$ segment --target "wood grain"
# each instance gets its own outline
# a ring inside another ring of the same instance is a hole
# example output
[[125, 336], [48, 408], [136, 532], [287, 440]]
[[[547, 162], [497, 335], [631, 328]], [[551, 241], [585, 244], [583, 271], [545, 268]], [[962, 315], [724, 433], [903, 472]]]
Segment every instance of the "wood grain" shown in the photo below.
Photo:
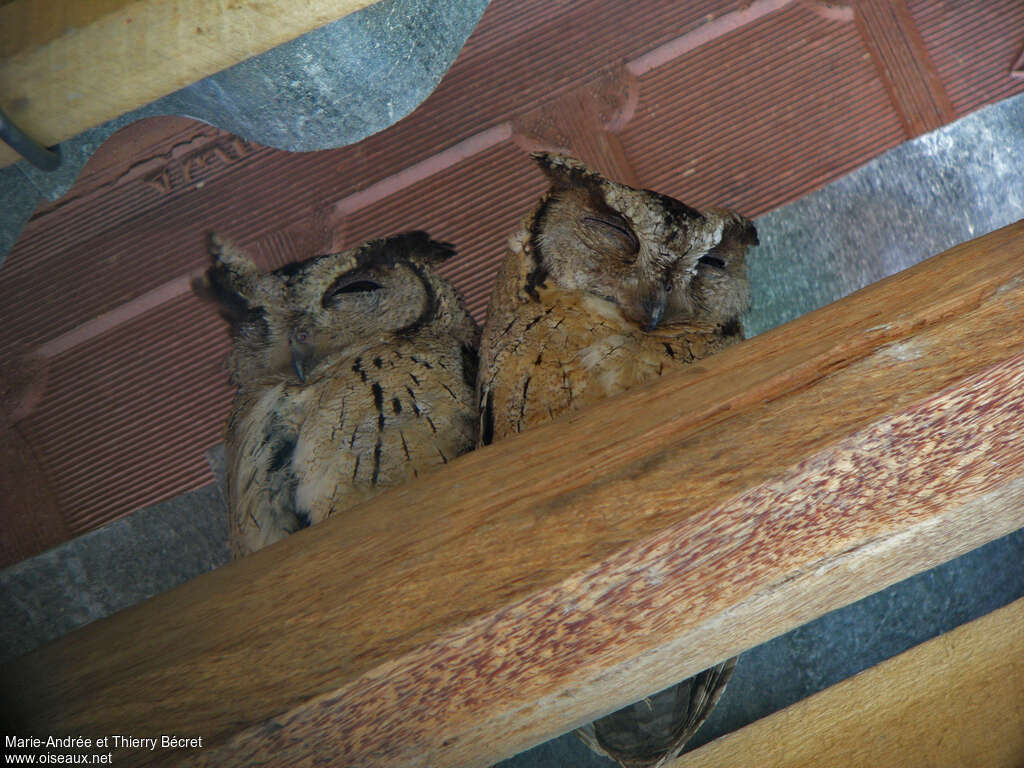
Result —
[[[209, 2], [194, 0], [99, 0], [86, 3], [75, 0], [16, 0], [0, 7], [0, 101], [11, 120], [35, 140], [46, 145], [55, 144], [368, 5], [375, 0], [317, 0], [299, 3], [277, 0]], [[19, 156], [4, 144], [0, 144], [0, 168], [18, 160]]]
[[126, 752], [115, 757], [117, 764], [252, 765], [306, 765], [329, 756], [357, 765], [485, 765], [590, 720], [771, 637], [1024, 526], [1024, 220], [942, 254], [821, 310], [709, 358], [690, 370], [460, 458], [445, 470], [384, 494], [365, 506], [72, 635], [1, 670], [0, 681], [27, 731], [47, 732], [202, 735], [209, 746], [198, 752]]
[[754, 765], [764, 768], [843, 765], [847, 768], [875, 768], [882, 765], [900, 766], [1018, 768], [1024, 764], [1024, 598], [1005, 607], [922, 644], [815, 695], [681, 757], [672, 768], [713, 768]]

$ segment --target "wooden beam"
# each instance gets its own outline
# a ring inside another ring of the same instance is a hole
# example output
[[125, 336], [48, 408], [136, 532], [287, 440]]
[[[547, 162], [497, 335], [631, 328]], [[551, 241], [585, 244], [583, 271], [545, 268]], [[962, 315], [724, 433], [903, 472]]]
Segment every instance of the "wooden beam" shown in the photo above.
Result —
[[74, 634], [1, 670], [0, 682], [27, 733], [171, 733], [205, 737], [201, 752], [123, 752], [116, 764], [295, 765], [333, 754], [359, 765], [486, 765], [617, 708], [737, 652], [1024, 526], [1024, 220], [962, 246], [646, 387], [461, 458], [440, 472], [388, 492], [359, 508]]
[[875, 768], [883, 765], [900, 766], [1018, 768], [1024, 764], [1024, 598], [918, 646], [819, 693], [683, 756], [673, 764], [673, 768], [720, 768], [724, 766], [758, 766], [762, 768], [794, 768], [811, 765], [841, 765], [845, 768]]
[[[15, 124], [37, 141], [50, 146], [373, 3], [377, 0], [311, 0], [299, 3], [286, 0], [261, 0], [257, 2], [202, 2], [195, 0], [54, 0], [17, 0], [0, 6], [0, 105]], [[20, 159], [10, 148], [0, 142], [0, 168]]]

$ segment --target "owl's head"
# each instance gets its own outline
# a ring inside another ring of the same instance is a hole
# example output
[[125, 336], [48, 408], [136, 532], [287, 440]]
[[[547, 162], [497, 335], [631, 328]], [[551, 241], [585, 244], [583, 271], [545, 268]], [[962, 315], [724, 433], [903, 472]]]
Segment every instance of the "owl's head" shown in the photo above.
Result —
[[200, 296], [216, 301], [231, 327], [234, 345], [231, 362], [233, 379], [237, 385], [266, 379], [305, 382], [325, 360], [354, 355], [371, 346], [422, 333], [445, 333], [473, 346], [477, 329], [451, 285], [435, 273], [433, 267], [455, 253], [451, 245], [431, 240], [425, 232], [411, 232], [369, 242], [345, 252], [318, 256], [263, 273], [243, 251], [214, 234], [210, 238], [211, 265], [193, 287]]
[[737, 213], [721, 210], [698, 211], [670, 197], [612, 181], [570, 157], [536, 152], [533, 156], [552, 184], [536, 211], [530, 229], [530, 243], [537, 269], [530, 279], [535, 286], [550, 278], [559, 288], [584, 291], [615, 303], [624, 316], [648, 331], [660, 326], [697, 323], [720, 325], [735, 323], [750, 303], [745, 261], [747, 248], [758, 243], [754, 224]]

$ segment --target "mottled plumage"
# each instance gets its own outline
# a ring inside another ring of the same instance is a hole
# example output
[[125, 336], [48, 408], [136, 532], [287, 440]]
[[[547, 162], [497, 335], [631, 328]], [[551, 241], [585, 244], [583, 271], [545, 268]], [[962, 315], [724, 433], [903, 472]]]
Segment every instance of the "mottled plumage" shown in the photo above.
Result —
[[569, 158], [539, 153], [538, 160], [551, 179], [551, 188], [512, 239], [492, 294], [481, 346], [482, 437], [485, 443], [649, 381], [666, 372], [705, 357], [742, 339], [739, 317], [749, 304], [744, 252], [757, 238], [751, 222], [729, 211], [700, 212], [666, 196], [612, 182]]
[[252, 552], [302, 528], [342, 512], [385, 489], [444, 464], [474, 447], [477, 417], [474, 395], [477, 329], [451, 285], [433, 272], [433, 266], [453, 253], [449, 245], [432, 241], [425, 233], [413, 232], [371, 242], [343, 253], [320, 256], [264, 274], [237, 247], [211, 236], [212, 265], [195, 290], [219, 303], [232, 328], [231, 381], [238, 387], [226, 431], [227, 491], [235, 556]]
[[[481, 407], [480, 443], [489, 443], [684, 367], [743, 339], [740, 317], [750, 303], [744, 253], [758, 240], [752, 222], [726, 210], [699, 211], [664, 195], [619, 184], [566, 157], [539, 152], [534, 157], [552, 182], [548, 191], [512, 238], [493, 292], [482, 337], [478, 395]], [[589, 745], [629, 766], [652, 766], [674, 757], [716, 704], [736, 661], [730, 660], [649, 699], [604, 718], [577, 732]]]

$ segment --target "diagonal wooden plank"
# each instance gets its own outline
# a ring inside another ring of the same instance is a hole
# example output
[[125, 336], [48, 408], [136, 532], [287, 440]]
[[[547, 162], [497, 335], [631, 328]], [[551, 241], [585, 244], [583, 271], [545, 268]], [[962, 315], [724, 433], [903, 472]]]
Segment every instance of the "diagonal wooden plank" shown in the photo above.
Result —
[[[0, 7], [0, 101], [11, 120], [36, 141], [50, 146], [366, 6], [377, 0], [321, 0], [299, 3], [278, 1], [210, 3], [191, 0], [103, 0], [84, 3], [73, 0], [51, 0], [42, 4], [31, 0], [15, 0]], [[20, 159], [6, 144], [0, 143], [0, 168]]]
[[328, 760], [361, 765], [485, 765], [649, 693], [710, 664], [1024, 525], [1024, 221], [964, 245], [706, 361], [686, 372], [455, 461], [448, 469], [388, 493], [344, 518], [337, 518], [73, 635], [2, 669], [0, 680], [25, 733], [177, 733], [205, 738], [202, 751], [124, 751], [117, 764], [292, 765]]
[[762, 768], [792, 768], [809, 765], [842, 765], [848, 768], [873, 768], [880, 765], [929, 766], [935, 768], [957, 768], [970, 765], [991, 768], [1017, 768], [1024, 763], [1024, 598], [922, 644], [815, 695], [689, 753], [673, 763], [673, 768], [718, 768], [722, 766], [756, 765]]

